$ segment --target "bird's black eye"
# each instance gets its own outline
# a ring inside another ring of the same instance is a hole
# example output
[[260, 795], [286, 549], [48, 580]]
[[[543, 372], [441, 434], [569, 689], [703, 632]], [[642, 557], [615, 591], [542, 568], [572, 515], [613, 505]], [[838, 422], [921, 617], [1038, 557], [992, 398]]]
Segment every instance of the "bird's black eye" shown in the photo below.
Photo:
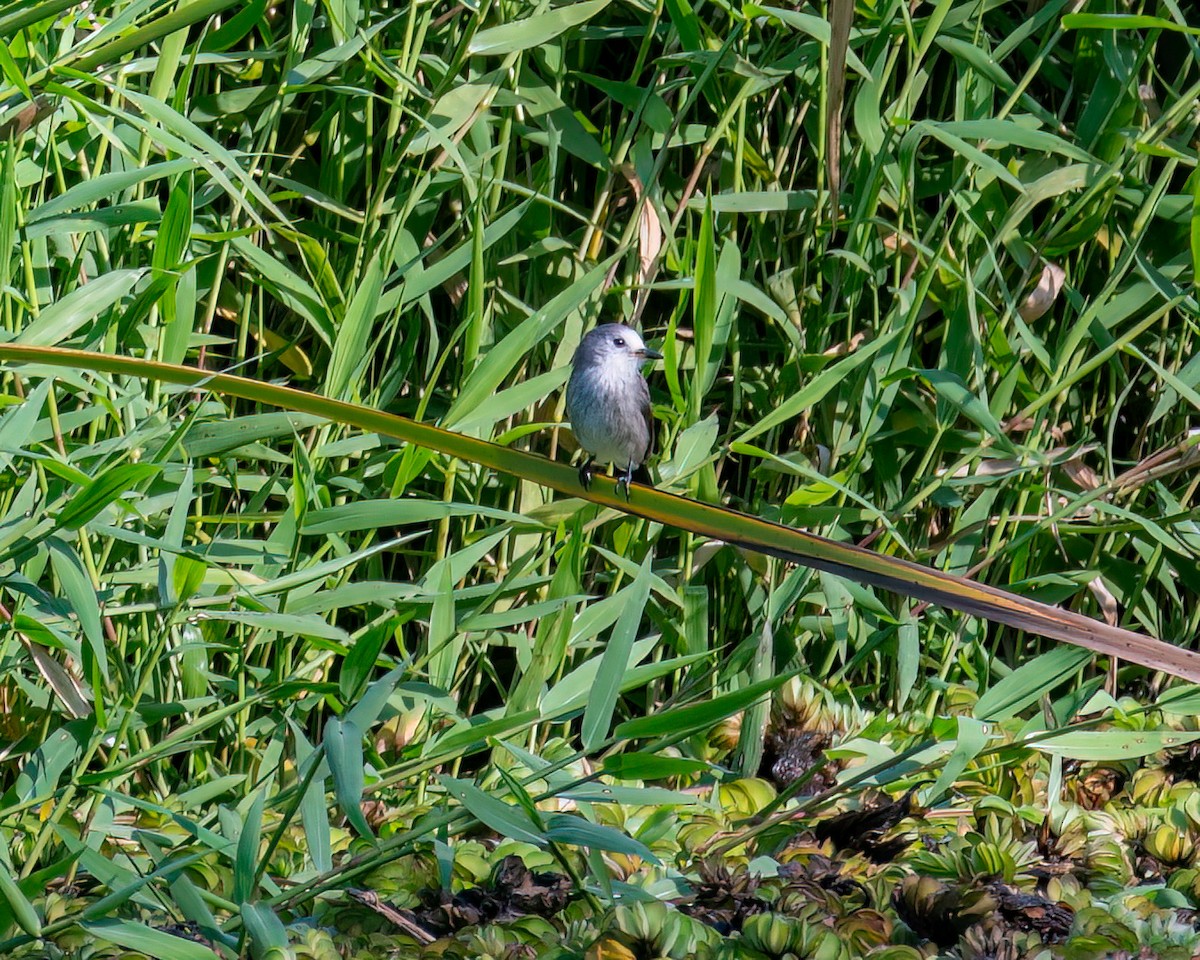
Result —
[[625, 341], [622, 337], [618, 337], [613, 340], [614, 345], [621, 347], [626, 346]]

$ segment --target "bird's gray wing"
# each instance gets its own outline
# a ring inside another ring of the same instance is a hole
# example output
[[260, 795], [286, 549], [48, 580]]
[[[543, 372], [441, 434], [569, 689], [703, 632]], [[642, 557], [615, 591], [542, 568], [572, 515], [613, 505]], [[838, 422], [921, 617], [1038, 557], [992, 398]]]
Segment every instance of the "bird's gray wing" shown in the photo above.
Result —
[[641, 404], [647, 432], [648, 440], [645, 460], [649, 460], [650, 455], [655, 452], [655, 427], [649, 390], [647, 382], [643, 379], [639, 378], [641, 382]]

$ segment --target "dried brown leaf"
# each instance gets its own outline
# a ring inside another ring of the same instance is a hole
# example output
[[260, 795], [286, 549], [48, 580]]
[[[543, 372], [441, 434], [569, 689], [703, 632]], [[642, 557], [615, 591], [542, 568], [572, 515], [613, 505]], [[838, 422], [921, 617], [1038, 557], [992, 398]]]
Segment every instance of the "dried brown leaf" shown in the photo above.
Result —
[[643, 200], [644, 187], [633, 165], [627, 164], [622, 167], [622, 172], [632, 187], [636, 200], [641, 201], [638, 224], [639, 264], [636, 282], [639, 286], [647, 281], [662, 247], [663, 239], [662, 224], [654, 204], [648, 197]]
[[1080, 490], [1089, 491], [1099, 489], [1102, 484], [1101, 479], [1089, 465], [1079, 460], [1071, 460], [1062, 465], [1063, 471], [1068, 477]]
[[1087, 585], [1089, 590], [1099, 603], [1104, 620], [1111, 626], [1117, 626], [1119, 614], [1118, 603], [1115, 597], [1099, 576], [1089, 581]]
[[1018, 309], [1019, 316], [1028, 323], [1039, 318], [1049, 311], [1060, 294], [1066, 274], [1056, 263], [1046, 263], [1036, 285]]
[[831, 0], [828, 10], [831, 37], [828, 49], [826, 139], [827, 182], [829, 186], [831, 203], [831, 218], [836, 224], [841, 183], [841, 148], [843, 129], [843, 109], [846, 81], [846, 60], [855, 6], [853, 0]]

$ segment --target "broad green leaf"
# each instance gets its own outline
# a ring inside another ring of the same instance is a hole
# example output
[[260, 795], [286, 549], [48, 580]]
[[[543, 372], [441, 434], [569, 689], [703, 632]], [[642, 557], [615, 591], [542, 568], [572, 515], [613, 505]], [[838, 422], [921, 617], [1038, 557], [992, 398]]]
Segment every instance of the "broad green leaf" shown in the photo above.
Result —
[[566, 605], [578, 603], [587, 599], [585, 594], [572, 595], [544, 601], [535, 601], [506, 609], [472, 614], [460, 622], [459, 629], [465, 632], [499, 630], [521, 624], [539, 621], [543, 617], [556, 613]]
[[476, 516], [515, 523], [530, 524], [535, 522], [519, 514], [486, 506], [417, 499], [413, 496], [399, 499], [379, 500], [357, 500], [344, 504], [310, 512], [306, 517], [302, 531], [306, 536], [427, 523], [449, 517], [463, 517]]
[[319, 767], [309, 782], [300, 806], [300, 812], [306, 840], [305, 849], [315, 869], [321, 873], [328, 872], [332, 867], [332, 834], [325, 797], [326, 793], [328, 766], [322, 753], [316, 750], [305, 735], [303, 730], [289, 719], [289, 723], [296, 745], [296, 759], [297, 771], [300, 782], [304, 782], [314, 764]]
[[16, 177], [16, 168], [18, 149], [16, 145], [10, 141], [0, 145], [0, 290], [6, 289], [10, 284], [16, 264], [12, 255], [17, 234], [17, 216], [20, 203], [18, 196]]
[[349, 399], [358, 393], [357, 378], [370, 359], [367, 348], [373, 328], [383, 284], [382, 260], [387, 254], [384, 249], [378, 249], [371, 258], [341, 321], [331, 355], [325, 386], [325, 393], [339, 399]]
[[331, 717], [326, 722], [322, 739], [326, 759], [334, 781], [336, 802], [349, 822], [362, 837], [373, 837], [372, 832], [362, 812], [361, 805], [365, 783], [362, 741], [363, 731], [354, 723]]
[[264, 790], [257, 790], [246, 813], [238, 839], [237, 848], [234, 864], [233, 891], [232, 895], [235, 902], [244, 903], [252, 897], [255, 891], [255, 875], [257, 870], [265, 795]]
[[688, 394], [689, 403], [688, 410], [691, 424], [699, 421], [703, 398], [715, 374], [715, 365], [710, 364], [715, 348], [718, 303], [717, 272], [717, 259], [711, 203], [706, 203], [696, 244], [692, 306], [692, 320], [695, 339], [694, 354], [694, 373]]
[[13, 787], [16, 798], [22, 803], [49, 798], [58, 789], [60, 778], [77, 761], [94, 731], [94, 726], [89, 720], [75, 720], [49, 733], [38, 747], [28, 757], [22, 765]]
[[450, 691], [453, 686], [456, 672], [460, 663], [460, 657], [465, 640], [457, 630], [454, 595], [454, 582], [450, 565], [445, 563], [441, 568], [441, 575], [433, 601], [430, 616], [428, 636], [428, 669], [430, 682], [441, 690]]
[[[216, 929], [218, 925], [216, 918], [208, 906], [200, 889], [186, 874], [177, 874], [168, 885], [171, 897], [184, 917], [200, 927]], [[163, 856], [155, 859], [161, 862], [167, 858]]]
[[361, 0], [331, 0], [323, 6], [329, 15], [335, 41], [340, 44], [355, 36], [360, 30], [362, 26], [362, 5]]
[[27, 82], [22, 71], [18, 66], [6, 44], [0, 44], [0, 74], [12, 85], [16, 88], [27, 101], [33, 102], [35, 98], [34, 92]]
[[1194, 684], [1170, 689], [1161, 695], [1154, 705], [1167, 714], [1187, 716], [1200, 714], [1200, 686]]
[[609, 154], [577, 114], [564, 102], [556, 91], [555, 86], [541, 80], [530, 64], [526, 61], [526, 69], [522, 72], [520, 89], [522, 96], [528, 101], [527, 114], [532, 121], [546, 128], [548, 136], [557, 137], [562, 149], [600, 170], [609, 166]]
[[[452, 138], [468, 121], [473, 119], [487, 98], [494, 93], [493, 83], [499, 79], [492, 75], [486, 75], [473, 82], [453, 84], [438, 100], [423, 123], [425, 129], [408, 143], [406, 153], [410, 156], [419, 156], [439, 147], [448, 153], [455, 147]], [[460, 165], [464, 162], [459, 158]]]
[[5, 857], [0, 857], [0, 895], [17, 925], [31, 937], [38, 938], [42, 937], [42, 921], [34, 907], [17, 883], [17, 878], [13, 874], [12, 867]]
[[490, 720], [482, 719], [472, 723], [456, 725], [432, 740], [424, 749], [425, 755], [457, 757], [466, 755], [484, 746], [489, 739], [503, 737], [512, 732], [526, 728], [542, 717], [536, 709]]
[[206, 610], [202, 615], [203, 619], [243, 624], [254, 630], [274, 631], [286, 636], [306, 636], [336, 641], [348, 646], [353, 642], [344, 629], [327, 622], [319, 616], [236, 610]]
[[946, 761], [941, 773], [926, 795], [924, 802], [930, 805], [943, 796], [963, 773], [968, 765], [983, 749], [987, 744], [990, 734], [988, 725], [971, 717], [957, 716], [957, 731], [953, 749]]
[[96, 517], [107, 507], [132, 489], [160, 472], [160, 467], [152, 464], [128, 463], [115, 466], [105, 471], [78, 491], [59, 512], [55, 522], [58, 528], [71, 530], [80, 528]]
[[766, 696], [789, 680], [795, 674], [785, 673], [773, 678], [755, 683], [709, 700], [664, 710], [656, 714], [627, 721], [618, 727], [614, 734], [620, 739], [640, 739], [663, 736], [682, 735], [698, 729], [710, 727]]
[[77, 616], [84, 636], [102, 678], [107, 683], [109, 679], [109, 671], [106, 640], [103, 633], [99, 600], [91, 580], [78, 555], [70, 545], [56, 537], [49, 537], [46, 542], [50, 555], [51, 564], [68, 603]]
[[203, 37], [202, 49], [206, 52], [221, 52], [232, 48], [249, 33], [254, 30], [267, 7], [268, 0], [251, 0], [235, 13], [228, 17], [216, 28], [206, 32]]
[[1077, 30], [1090, 29], [1123, 31], [1128, 30], [1165, 30], [1200, 35], [1200, 28], [1182, 24], [1167, 18], [1141, 14], [1101, 13], [1079, 13], [1064, 14], [1061, 21], [1064, 29]]
[[920, 664], [920, 626], [911, 616], [906, 616], [898, 626], [896, 633], [897, 639], [896, 672], [896, 705], [902, 708], [907, 702], [915, 684]]
[[1200, 277], [1200, 171], [1193, 171], [1190, 179], [1192, 187], [1189, 237], [1192, 260], [1193, 276]]
[[196, 423], [187, 431], [184, 442], [185, 449], [191, 457], [198, 458], [216, 455], [260, 441], [294, 436], [298, 432], [322, 422], [321, 418], [299, 413], [265, 413], [239, 417], [228, 421], [222, 420], [205, 423]]
[[988, 721], [1001, 721], [1014, 716], [1075, 674], [1092, 660], [1086, 651], [1068, 647], [1061, 647], [1050, 651], [1021, 666], [983, 693], [975, 705], [974, 714], [977, 719]]
[[96, 938], [153, 957], [169, 957], [173, 960], [220, 960], [220, 956], [204, 944], [160, 930], [132, 920], [108, 918], [83, 922], [79, 925], [88, 933]]
[[19, 405], [6, 411], [0, 418], [0, 451], [12, 453], [23, 449], [29, 442], [41, 417], [50, 391], [54, 384], [53, 379], [45, 378], [27, 394], [26, 399]]
[[672, 24], [678, 34], [683, 49], [687, 51], [699, 51], [702, 46], [702, 39], [699, 27], [700, 22], [688, 0], [666, 0], [665, 6]]
[[717, 193], [708, 198], [694, 198], [689, 201], [689, 207], [702, 210], [707, 202], [714, 213], [737, 213], [741, 214], [783, 212], [792, 212], [815, 209], [817, 198], [816, 192], [809, 190], [797, 191], [741, 191], [734, 193]]
[[650, 849], [640, 842], [611, 827], [592, 823], [580, 817], [566, 814], [553, 814], [548, 817], [545, 838], [551, 841], [636, 856], [650, 863], [656, 864], [661, 863]]
[[181, 274], [172, 280], [160, 300], [164, 325], [160, 346], [160, 355], [166, 362], [181, 362], [186, 355], [194, 325], [196, 304], [195, 275], [190, 266], [182, 266], [188, 258], [193, 220], [194, 196], [191, 176], [185, 175], [179, 178], [171, 191], [156, 240], [152, 262], [157, 271]]
[[710, 766], [706, 762], [679, 757], [670, 757], [635, 752], [612, 755], [604, 758], [603, 772], [622, 779], [649, 780], [664, 779], [675, 776], [685, 776], [707, 771]]
[[198, 166], [193, 160], [180, 158], [80, 180], [64, 192], [30, 210], [28, 224], [32, 226], [57, 216], [105, 201], [107, 206], [112, 204], [113, 198], [120, 196], [132, 188], [193, 170]]
[[1168, 730], [1131, 731], [1127, 730], [1080, 730], [1066, 732], [1053, 737], [1036, 741], [1029, 744], [1032, 749], [1054, 755], [1087, 762], [1129, 760], [1151, 755], [1160, 751], [1185, 745], [1200, 739], [1200, 732], [1191, 732]]
[[193, 208], [193, 198], [190, 177], [185, 174], [179, 178], [171, 189], [158, 233], [154, 244], [151, 262], [155, 270], [175, 270], [186, 257], [186, 249], [191, 236]]
[[[168, 548], [160, 551], [158, 563], [158, 590], [160, 603], [165, 607], [173, 606], [182, 596], [174, 576], [178, 563], [188, 558], [180, 558], [178, 552], [182, 550], [194, 486], [194, 473], [190, 463], [178, 488], [178, 497], [169, 515], [162, 543]], [[188, 584], [190, 580], [184, 579], [184, 586]], [[184, 571], [186, 576], [191, 571]]]
[[404, 665], [394, 668], [370, 684], [358, 701], [343, 716], [344, 722], [352, 723], [359, 729], [365, 731], [371, 729], [382, 714], [394, 689], [408, 670]]
[[645, 787], [614, 785], [597, 782], [594, 782], [562, 790], [557, 795], [563, 798], [581, 802], [596, 803], [614, 803], [645, 806], [663, 806], [674, 805], [691, 806], [703, 801], [695, 794], [658, 787]]
[[240, 902], [241, 916], [251, 941], [256, 948], [256, 955], [267, 959], [280, 954], [286, 955], [289, 950], [287, 933], [282, 922], [273, 910], [265, 903]]
[[[245, 775], [231, 774], [213, 780], [196, 787], [183, 791], [178, 795], [180, 802], [184, 809], [197, 809], [201, 808], [214, 799], [232, 791], [238, 790], [245, 784], [247, 779]], [[238, 793], [244, 793], [243, 789]]]
[[1002, 146], [1017, 146], [1043, 154], [1057, 153], [1070, 159], [1086, 164], [1095, 164], [1099, 161], [1086, 151], [1054, 134], [1011, 120], [986, 119], [947, 122], [940, 125], [941, 130], [959, 137], [984, 141], [987, 148]]
[[39, 316], [20, 331], [15, 342], [30, 345], [53, 345], [69, 338], [84, 325], [106, 311], [129, 293], [145, 273], [143, 268], [108, 272], [78, 288], [44, 309]]
[[653, 552], [648, 550], [638, 575], [626, 590], [621, 612], [608, 640], [584, 714], [581, 735], [585, 750], [591, 752], [607, 738], [623, 679], [632, 665], [631, 657], [650, 591], [650, 578]]
[[547, 12], [543, 9], [531, 17], [479, 31], [471, 40], [467, 48], [472, 55], [504, 55], [540, 46], [572, 28], [589, 20], [607, 6], [610, 0], [584, 0], [562, 5]]
[[459, 801], [468, 812], [482, 823], [498, 833], [511, 839], [527, 842], [542, 847], [546, 845], [547, 839], [524, 811], [518, 807], [508, 804], [481, 790], [471, 782], [442, 775], [437, 778], [449, 795]]
[[162, 215], [157, 198], [141, 201], [120, 204], [84, 213], [58, 215], [41, 220], [26, 229], [25, 234], [30, 239], [67, 234], [80, 234], [101, 232], [124, 226], [159, 223]]

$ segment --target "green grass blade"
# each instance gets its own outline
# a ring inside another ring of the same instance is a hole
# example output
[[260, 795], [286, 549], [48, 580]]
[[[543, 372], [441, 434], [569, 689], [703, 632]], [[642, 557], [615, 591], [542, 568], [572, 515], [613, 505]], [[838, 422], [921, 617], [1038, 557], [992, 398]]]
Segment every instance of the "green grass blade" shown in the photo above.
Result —
[[636, 578], [624, 592], [625, 598], [620, 615], [612, 631], [584, 712], [581, 737], [586, 751], [592, 752], [608, 735], [622, 680], [631, 666], [630, 656], [650, 593], [650, 570], [653, 554], [648, 551]]

